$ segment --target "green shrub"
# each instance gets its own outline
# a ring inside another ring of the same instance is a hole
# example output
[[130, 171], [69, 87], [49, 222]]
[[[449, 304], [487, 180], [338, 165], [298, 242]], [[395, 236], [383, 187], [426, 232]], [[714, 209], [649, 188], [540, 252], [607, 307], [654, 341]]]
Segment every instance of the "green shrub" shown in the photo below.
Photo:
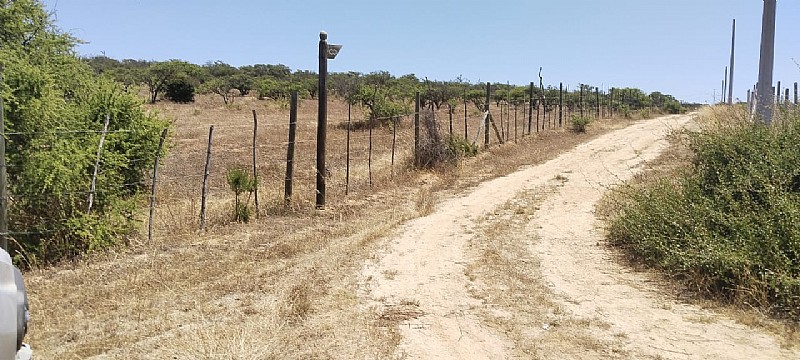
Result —
[[[7, 137], [8, 193], [11, 200], [8, 211], [10, 232], [12, 237], [10, 253], [27, 265], [41, 265], [73, 257], [124, 241], [136, 227], [134, 212], [136, 201], [140, 199], [147, 170], [152, 168], [160, 133], [169, 123], [143, 110], [141, 100], [108, 77], [95, 75], [89, 66], [76, 57], [73, 50], [77, 40], [56, 29], [40, 1], [20, 0], [3, 3], [0, 7], [0, 33], [3, 39], [0, 48], [0, 64], [3, 68], [3, 80], [0, 84], [0, 95], [3, 99]], [[105, 116], [110, 117], [109, 130], [104, 143], [91, 212], [87, 204], [91, 180]]]
[[227, 181], [231, 189], [235, 193], [234, 216], [234, 221], [239, 222], [249, 222], [250, 216], [250, 210], [248, 206], [249, 198], [243, 203], [240, 200], [240, 194], [247, 192], [249, 196], [254, 192], [257, 187], [257, 180], [241, 167], [235, 167], [237, 168], [230, 169], [227, 174]]
[[[665, 179], [640, 188], [627, 188], [624, 204], [611, 222], [609, 235], [612, 242], [628, 250], [634, 259], [682, 278], [693, 288], [735, 303], [757, 305], [783, 315], [800, 317], [800, 151], [800, 116], [795, 115], [793, 119], [773, 129], [743, 121], [714, 131], [695, 134], [691, 137], [690, 148], [695, 155], [690, 167], [680, 179]], [[736, 119], [723, 119], [731, 123]]]
[[472, 157], [477, 155], [479, 149], [477, 145], [471, 143], [466, 139], [456, 136], [451, 135], [448, 139], [447, 147], [449, 151], [454, 154], [458, 157]]
[[666, 102], [664, 106], [664, 109], [667, 113], [672, 114], [678, 114], [686, 112], [682, 105], [678, 101], [674, 100], [669, 100], [671, 101]]
[[572, 130], [576, 132], [580, 132], [581, 133], [586, 132], [588, 126], [591, 122], [591, 119], [588, 117], [575, 115], [571, 115], [570, 122], [572, 126]]
[[170, 100], [177, 103], [189, 103], [194, 102], [195, 88], [193, 81], [190, 78], [182, 76], [171, 80], [167, 83], [165, 91], [165, 96]]

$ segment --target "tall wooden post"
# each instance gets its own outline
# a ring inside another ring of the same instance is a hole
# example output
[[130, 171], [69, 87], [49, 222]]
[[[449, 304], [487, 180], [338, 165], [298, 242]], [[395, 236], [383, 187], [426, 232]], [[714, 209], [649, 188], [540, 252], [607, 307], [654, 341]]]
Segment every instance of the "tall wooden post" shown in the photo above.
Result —
[[328, 52], [327, 35], [324, 31], [319, 34], [320, 39], [319, 44], [319, 62], [318, 85], [318, 114], [317, 135], [316, 158], [316, 197], [315, 205], [317, 209], [321, 209], [325, 206], [326, 196], [326, 158], [326, 138], [327, 116], [327, 90], [326, 86], [327, 74], [327, 66]]

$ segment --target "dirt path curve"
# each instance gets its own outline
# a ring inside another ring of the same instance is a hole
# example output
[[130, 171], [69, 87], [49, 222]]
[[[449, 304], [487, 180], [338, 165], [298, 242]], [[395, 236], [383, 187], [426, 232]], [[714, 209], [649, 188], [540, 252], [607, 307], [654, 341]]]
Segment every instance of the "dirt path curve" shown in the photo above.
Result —
[[508, 176], [483, 183], [465, 195], [444, 201], [433, 213], [405, 224], [391, 240], [390, 249], [372, 264], [366, 264], [362, 274], [370, 303], [381, 308], [387, 319], [402, 320], [399, 327], [402, 337], [399, 347], [400, 355], [410, 359], [497, 359], [510, 358], [513, 343], [482, 323], [477, 314], [477, 307], [485, 306], [468, 294], [469, 281], [463, 272], [468, 261], [466, 245], [473, 232], [476, 219], [511, 200], [521, 191], [544, 186], [557, 177], [565, 183], [546, 199], [528, 227], [529, 233], [540, 236], [531, 251], [540, 258], [543, 278], [569, 314], [577, 318], [600, 319], [611, 327], [594, 335], [600, 338], [624, 339], [623, 348], [634, 358], [700, 359], [705, 358], [763, 358], [767, 359], [798, 358], [797, 354], [782, 350], [774, 338], [692, 306], [674, 302], [641, 285], [645, 280], [610, 260], [610, 254], [600, 245], [602, 234], [593, 213], [594, 206], [608, 186], [624, 181], [643, 168], [644, 163], [655, 158], [668, 144], [664, 139], [669, 130], [683, 126], [690, 121], [690, 116], [672, 116], [643, 122], [602, 136], [541, 165], [525, 168]]

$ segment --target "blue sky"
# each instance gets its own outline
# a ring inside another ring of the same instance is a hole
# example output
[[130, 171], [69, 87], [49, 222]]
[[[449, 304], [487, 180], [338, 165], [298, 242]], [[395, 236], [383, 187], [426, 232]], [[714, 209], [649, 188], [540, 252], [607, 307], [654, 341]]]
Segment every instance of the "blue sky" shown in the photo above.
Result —
[[[538, 69], [543, 66], [544, 83], [576, 87], [579, 82], [606, 87], [634, 86], [649, 91], [663, 91], [686, 101], [711, 102], [715, 90], [719, 97], [724, 70], [729, 60], [731, 20], [737, 18], [737, 54], [734, 86], [735, 96], [743, 99], [757, 79], [762, 8], [761, 0], [490, 0], [334, 0], [322, 1], [252, 0], [232, 1], [210, 0], [44, 0], [48, 9], [54, 12], [59, 27], [87, 42], [77, 48], [80, 54], [152, 60], [180, 59], [200, 64], [217, 59], [236, 66], [258, 63], [284, 64], [293, 69], [316, 70], [318, 31], [327, 30], [330, 42], [345, 45], [336, 60], [329, 62], [329, 70], [367, 72], [386, 70], [397, 76], [410, 73], [436, 80], [450, 80], [460, 76], [471, 81], [508, 82], [521, 85], [538, 80]], [[785, 84], [800, 80], [800, 70], [794, 61], [800, 62], [800, 0], [778, 0], [775, 78]]]

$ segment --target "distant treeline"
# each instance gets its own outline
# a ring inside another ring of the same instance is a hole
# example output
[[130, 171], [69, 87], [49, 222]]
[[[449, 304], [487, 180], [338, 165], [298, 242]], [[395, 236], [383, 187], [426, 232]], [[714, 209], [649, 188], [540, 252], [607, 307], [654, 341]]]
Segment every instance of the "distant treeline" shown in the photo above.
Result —
[[[260, 99], [286, 99], [292, 91], [298, 91], [300, 98], [316, 98], [318, 88], [317, 73], [305, 70], [293, 70], [282, 64], [259, 64], [237, 67], [218, 61], [198, 65], [179, 60], [161, 61], [151, 61], [127, 59], [117, 60], [104, 56], [84, 57], [85, 62], [99, 74], [105, 74], [126, 85], [143, 85], [148, 89], [150, 102], [154, 103], [161, 99], [177, 102], [192, 102], [196, 93], [220, 95], [226, 103], [232, 103], [237, 96], [246, 96], [253, 93]], [[426, 78], [422, 79], [411, 73], [397, 77], [385, 71], [366, 73], [352, 72], [329, 73], [327, 84], [331, 94], [345, 99], [352, 104], [359, 104], [367, 108], [373, 117], [389, 117], [408, 112], [414, 101], [415, 93], [419, 92], [423, 106], [439, 109], [443, 106], [454, 106], [468, 102], [482, 109], [486, 98], [486, 87], [484, 83], [475, 84], [460, 78], [447, 81], [430, 81]], [[532, 101], [544, 107], [555, 107], [561, 95], [564, 105], [573, 108], [584, 107], [588, 109], [599, 105], [621, 111], [632, 109], [654, 108], [659, 111], [673, 113], [683, 111], [681, 104], [675, 97], [659, 92], [648, 93], [636, 88], [614, 88], [609, 93], [590, 85], [580, 85], [574, 89], [537, 85], [533, 86], [533, 98], [529, 87], [507, 84], [492, 84], [490, 99], [498, 106], [502, 101], [517, 105]]]

